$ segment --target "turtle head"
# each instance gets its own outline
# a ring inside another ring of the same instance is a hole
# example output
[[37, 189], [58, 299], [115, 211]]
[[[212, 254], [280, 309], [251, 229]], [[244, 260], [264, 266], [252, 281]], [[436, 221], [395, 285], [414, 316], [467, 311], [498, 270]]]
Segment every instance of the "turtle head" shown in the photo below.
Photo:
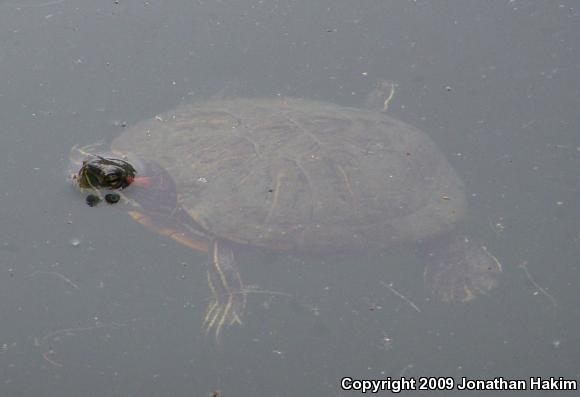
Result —
[[[112, 205], [119, 201], [119, 197], [123, 197], [125, 202], [153, 213], [161, 212], [166, 208], [174, 209], [177, 204], [177, 193], [175, 183], [167, 171], [155, 162], [142, 159], [132, 153], [104, 152], [102, 142], [81, 147], [76, 146], [71, 149], [70, 158], [70, 178], [74, 187], [88, 191], [87, 204], [92, 207], [103, 199]], [[132, 187], [131, 192], [127, 194], [123, 193], [119, 195], [116, 191], [125, 189], [130, 186]]]
[[134, 167], [128, 162], [122, 159], [110, 157], [105, 157], [97, 155], [92, 155], [83, 161], [82, 165], [76, 177], [76, 180], [80, 188], [117, 190], [126, 188], [134, 181], [136, 172]]

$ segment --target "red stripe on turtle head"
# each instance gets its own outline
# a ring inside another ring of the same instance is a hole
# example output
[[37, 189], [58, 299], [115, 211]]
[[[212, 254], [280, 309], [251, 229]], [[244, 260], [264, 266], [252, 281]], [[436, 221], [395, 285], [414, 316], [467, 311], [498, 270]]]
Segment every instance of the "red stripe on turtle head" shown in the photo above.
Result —
[[145, 187], [152, 187], [153, 181], [151, 177], [143, 176], [139, 176], [141, 177], [129, 177], [132, 179], [128, 180], [130, 179], [127, 180], [128, 183], [136, 186]]

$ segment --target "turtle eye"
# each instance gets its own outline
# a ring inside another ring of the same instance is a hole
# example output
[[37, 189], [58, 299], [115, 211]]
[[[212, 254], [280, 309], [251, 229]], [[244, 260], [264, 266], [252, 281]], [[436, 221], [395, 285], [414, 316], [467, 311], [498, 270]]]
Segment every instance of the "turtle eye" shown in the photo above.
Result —
[[106, 176], [106, 181], [109, 186], [114, 189], [118, 188], [120, 185], [120, 175], [116, 174], [111, 174]]

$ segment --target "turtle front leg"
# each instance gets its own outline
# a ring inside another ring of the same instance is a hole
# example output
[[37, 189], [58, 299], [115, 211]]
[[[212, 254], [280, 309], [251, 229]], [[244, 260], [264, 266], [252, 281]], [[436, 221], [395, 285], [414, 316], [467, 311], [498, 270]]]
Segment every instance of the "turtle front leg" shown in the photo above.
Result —
[[230, 245], [224, 241], [214, 240], [209, 253], [209, 267], [207, 273], [208, 283], [212, 293], [212, 299], [208, 306], [204, 321], [204, 326], [206, 333], [215, 328], [215, 338], [218, 340], [223, 326], [230, 326], [234, 324], [242, 324], [241, 320], [246, 306], [246, 291], [242, 282], [234, 256], [234, 253]]

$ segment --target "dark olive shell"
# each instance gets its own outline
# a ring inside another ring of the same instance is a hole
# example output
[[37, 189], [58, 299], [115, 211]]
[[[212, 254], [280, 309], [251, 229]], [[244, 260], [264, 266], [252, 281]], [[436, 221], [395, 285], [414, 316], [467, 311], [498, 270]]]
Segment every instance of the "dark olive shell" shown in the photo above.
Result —
[[264, 99], [239, 98], [184, 105], [126, 130], [112, 144], [112, 151], [131, 154], [143, 159], [155, 161], [173, 177], [177, 187], [178, 204], [211, 234], [237, 242], [280, 249], [321, 250], [344, 248], [388, 247], [394, 243], [424, 239], [449, 231], [465, 214], [466, 201], [462, 182], [430, 137], [418, 129], [379, 112], [335, 105], [330, 103], [294, 98]]

